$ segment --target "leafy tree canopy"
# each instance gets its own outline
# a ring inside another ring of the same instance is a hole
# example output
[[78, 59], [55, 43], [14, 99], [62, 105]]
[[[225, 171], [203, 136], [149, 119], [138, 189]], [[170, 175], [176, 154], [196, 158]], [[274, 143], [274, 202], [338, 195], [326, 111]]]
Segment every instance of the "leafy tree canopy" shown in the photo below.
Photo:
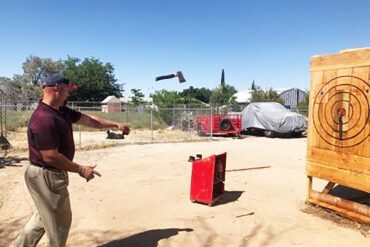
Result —
[[135, 106], [137, 106], [146, 102], [144, 100], [144, 95], [141, 91], [141, 89], [131, 89], [132, 96], [131, 97], [131, 103]]
[[23, 76], [26, 82], [33, 85], [40, 85], [40, 82], [41, 78], [42, 78], [48, 74], [55, 73], [59, 73], [63, 70], [63, 65], [61, 60], [55, 61], [49, 58], [41, 58], [37, 56], [28, 56], [22, 66], [24, 72]]
[[251, 102], [277, 102], [282, 104], [284, 103], [283, 99], [281, 99], [276, 91], [271, 88], [268, 90], [263, 90], [258, 86], [256, 86], [252, 93], [252, 97]]
[[306, 113], [307, 116], [309, 104], [309, 91], [307, 91], [307, 94], [304, 100], [298, 103], [298, 108], [300, 112], [305, 113]]
[[5, 77], [0, 77], [0, 85], [1, 89], [7, 96], [7, 101], [14, 103], [21, 101], [38, 100], [41, 96], [41, 90], [39, 86], [36, 86], [28, 84], [25, 80], [23, 76], [19, 75], [14, 75], [13, 79]]
[[236, 103], [235, 101], [235, 97], [232, 96], [238, 91], [232, 86], [225, 83], [225, 74], [224, 69], [222, 69], [221, 78], [221, 82], [219, 86], [212, 91], [209, 102], [214, 106], [226, 105], [230, 105]]
[[235, 97], [232, 96], [236, 93], [237, 93], [237, 91], [233, 86], [226, 84], [223, 86], [221, 85], [213, 90], [211, 95], [210, 98], [210, 103], [213, 105], [219, 105], [234, 104], [235, 102]]
[[201, 88], [195, 88], [191, 86], [187, 89], [184, 89], [181, 93], [180, 91], [180, 96], [186, 98], [190, 99], [193, 98], [205, 103], [209, 103], [210, 95], [211, 97], [212, 92], [211, 90], [203, 87]]
[[38, 99], [41, 95], [41, 88], [40, 90], [41, 79], [45, 76], [52, 73], [61, 73], [79, 86], [79, 90], [72, 93], [70, 100], [85, 101], [100, 101], [110, 95], [121, 97], [121, 88], [123, 85], [116, 84], [113, 66], [109, 63], [104, 64], [96, 58], [87, 58], [83, 60], [69, 56], [67, 60], [64, 61], [60, 60], [54, 61], [49, 58], [41, 58], [37, 56], [29, 56], [22, 65], [23, 71], [23, 75], [16, 75], [12, 78], [1, 77], [0, 82], [2, 90], [12, 99], [21, 101]]
[[221, 87], [224, 87], [225, 85], [225, 74], [224, 69], [222, 69], [221, 78]]
[[160, 90], [161, 91], [157, 91], [153, 94], [151, 96], [153, 100], [153, 103], [159, 106], [164, 107], [171, 107], [175, 104], [179, 104], [183, 103], [182, 97], [180, 96], [178, 92], [174, 91]]
[[184, 104], [197, 104], [201, 103], [200, 101], [194, 98], [183, 97], [179, 92], [174, 91], [160, 90], [161, 91], [157, 91], [153, 94], [151, 96], [153, 100], [153, 103], [161, 107], [168, 108], [175, 106], [173, 105]]
[[255, 90], [256, 88], [254, 79], [251, 86], [251, 90]]
[[63, 70], [63, 74], [73, 82], [79, 86], [79, 89], [73, 92], [69, 100], [80, 101], [101, 101], [108, 96], [113, 95], [117, 97], [121, 97], [120, 86], [116, 82], [113, 65], [109, 63], [104, 64], [96, 58], [86, 58], [82, 61], [78, 58], [70, 57], [69, 55], [68, 59], [63, 62], [64, 69]]

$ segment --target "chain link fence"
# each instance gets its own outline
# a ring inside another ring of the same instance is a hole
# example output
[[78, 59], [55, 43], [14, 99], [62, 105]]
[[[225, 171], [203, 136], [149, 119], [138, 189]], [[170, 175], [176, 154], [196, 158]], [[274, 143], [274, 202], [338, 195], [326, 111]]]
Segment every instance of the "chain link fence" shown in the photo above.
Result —
[[[85, 114], [98, 116], [115, 121], [128, 124], [131, 128], [131, 133], [123, 139], [107, 139], [107, 131], [92, 129], [84, 126], [74, 125], [74, 137], [77, 148], [87, 149], [113, 146], [123, 144], [133, 143], [137, 144], [167, 142], [200, 141], [208, 138], [198, 136], [194, 128], [194, 117], [200, 114], [206, 115], [211, 113], [210, 107], [196, 108], [191, 108], [192, 106], [185, 105], [168, 108], [151, 105], [141, 105], [137, 106], [127, 105], [121, 105], [118, 111], [110, 112], [103, 112], [102, 107], [100, 102], [69, 102], [68, 106]], [[34, 110], [35, 110], [39, 102], [10, 102], [5, 100], [1, 102], [0, 113], [0, 124], [1, 134], [9, 141], [13, 148], [24, 151], [27, 150], [27, 124]], [[112, 129], [112, 131], [118, 134], [117, 130]]]
[[[241, 111], [244, 108], [238, 105], [227, 107], [221, 107], [213, 108], [209, 106], [199, 105], [174, 105], [170, 107], [162, 107], [149, 104], [135, 106], [127, 104], [122, 104], [112, 112], [104, 112], [100, 102], [69, 102], [68, 106], [89, 115], [94, 115], [130, 125], [131, 129], [131, 133], [123, 139], [107, 139], [107, 135], [106, 131], [97, 130], [84, 127], [78, 125], [74, 125], [74, 137], [77, 148], [84, 149], [104, 147], [132, 143], [143, 143], [176, 142], [210, 140], [218, 134], [217, 131], [220, 126], [212, 117], [215, 114], [225, 114], [231, 112], [236, 113]], [[9, 141], [13, 148], [21, 150], [27, 150], [27, 125], [33, 111], [37, 108], [38, 102], [14, 102], [8, 101], [2, 96], [0, 100], [1, 105], [0, 110], [0, 126], [1, 134]], [[199, 119], [204, 119], [203, 124], [209, 125], [208, 130], [200, 133], [199, 126]], [[307, 115], [307, 110], [303, 109], [299, 111], [302, 115]]]

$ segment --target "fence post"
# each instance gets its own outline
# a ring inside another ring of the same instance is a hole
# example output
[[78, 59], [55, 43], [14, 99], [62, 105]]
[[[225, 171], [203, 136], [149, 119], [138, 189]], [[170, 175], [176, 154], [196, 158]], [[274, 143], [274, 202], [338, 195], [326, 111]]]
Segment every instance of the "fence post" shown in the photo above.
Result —
[[5, 137], [7, 137], [7, 114], [6, 116], [7, 108], [7, 100], [5, 97], [5, 101], [4, 104], [5, 104], [4, 108], [5, 106], [4, 111], [4, 129]]
[[150, 118], [150, 122], [151, 134], [151, 143], [153, 143], [153, 109], [151, 108]]
[[[77, 125], [79, 126], [79, 148], [81, 149], [82, 148], [81, 135], [81, 125]], [[80, 111], [80, 108], [77, 110]]]
[[126, 105], [126, 122], [128, 125], [129, 117], [129, 111], [128, 102]]
[[210, 124], [210, 139], [214, 138], [213, 137], [213, 109], [211, 105], [211, 109]]
[[190, 133], [191, 129], [191, 123], [190, 119], [191, 119], [190, 115], [190, 111], [188, 108], [187, 115], [188, 123], [188, 127], [187, 131], [189, 131]]
[[175, 105], [173, 105], [172, 110], [172, 126], [175, 126], [174, 120], [175, 118]]
[[5, 116], [3, 116], [3, 111], [4, 103], [5, 99], [4, 101], [4, 96], [1, 97], [1, 102], [0, 115], [0, 119], [1, 123], [0, 121], [1, 127], [1, 134], [3, 134], [3, 124], [5, 125], [4, 127], [6, 130], [6, 126], [4, 122]]

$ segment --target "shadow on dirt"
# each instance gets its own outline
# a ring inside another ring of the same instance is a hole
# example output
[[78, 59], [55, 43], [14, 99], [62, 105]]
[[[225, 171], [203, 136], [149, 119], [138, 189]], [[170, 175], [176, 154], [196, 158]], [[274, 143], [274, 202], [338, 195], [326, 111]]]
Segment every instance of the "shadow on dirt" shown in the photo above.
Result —
[[176, 235], [180, 232], [183, 231], [190, 232], [194, 230], [190, 228], [181, 229], [179, 228], [169, 228], [167, 229], [159, 229], [151, 230], [135, 234], [126, 238], [121, 239], [112, 241], [98, 246], [101, 247], [156, 247], [158, 243], [161, 239], [166, 239]]
[[244, 191], [225, 191], [223, 196], [219, 200], [215, 202], [214, 206], [217, 206], [225, 204], [236, 201], [238, 200]]
[[[292, 139], [307, 138], [307, 134], [305, 133], [300, 134], [296, 133], [279, 133], [273, 132], [273, 134], [272, 136], [266, 138], [275, 138], [288, 139]], [[253, 131], [248, 131], [242, 132], [243, 135], [248, 136], [265, 137], [266, 137], [263, 131], [261, 130], [255, 130]]]

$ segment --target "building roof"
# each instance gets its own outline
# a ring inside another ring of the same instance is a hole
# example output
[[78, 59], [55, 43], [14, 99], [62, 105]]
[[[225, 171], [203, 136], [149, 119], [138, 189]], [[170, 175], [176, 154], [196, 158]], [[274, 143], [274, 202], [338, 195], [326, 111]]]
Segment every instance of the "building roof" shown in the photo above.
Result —
[[105, 104], [108, 103], [119, 103], [121, 102], [118, 98], [113, 95], [111, 96], [107, 96], [101, 103]]
[[121, 97], [119, 98], [120, 102], [125, 103], [129, 103], [129, 99], [124, 97]]
[[253, 90], [244, 90], [246, 91], [241, 91], [237, 93], [236, 92], [233, 96], [236, 98], [236, 102], [241, 103], [249, 103], [252, 98], [252, 94]]
[[[252, 98], [252, 94], [253, 90], [245, 90], [234, 94], [233, 96], [236, 97], [236, 102], [241, 103], [250, 103], [250, 102]], [[267, 91], [271, 89], [277, 92], [278, 95], [280, 95], [285, 92], [289, 92], [287, 91], [296, 89], [300, 91], [305, 92], [305, 91], [298, 88], [267, 88], [269, 89], [264, 89], [264, 91]]]
[[285, 90], [277, 93], [280, 95], [290, 92], [288, 91], [300, 91], [302, 93], [307, 94], [307, 92], [301, 89], [297, 88], [290, 88]]

